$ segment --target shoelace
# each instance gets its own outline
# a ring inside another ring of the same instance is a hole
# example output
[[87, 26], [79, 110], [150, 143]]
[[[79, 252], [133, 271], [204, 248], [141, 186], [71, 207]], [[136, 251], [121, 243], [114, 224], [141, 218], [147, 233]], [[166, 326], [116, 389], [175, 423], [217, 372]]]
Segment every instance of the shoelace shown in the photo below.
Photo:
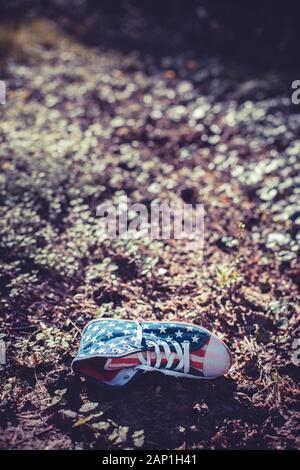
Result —
[[[149, 340], [148, 342], [149, 346], [153, 346], [154, 348], [156, 359], [154, 366], [151, 365], [151, 351], [146, 351], [146, 359], [143, 353], [136, 353], [141, 363], [142, 364], [136, 367], [145, 370], [151, 370], [159, 368], [161, 364], [163, 357], [167, 362], [163, 369], [171, 369], [174, 362], [175, 357], [179, 361], [177, 365], [173, 370], [177, 371], [181, 371], [183, 369], [184, 374], [188, 374], [190, 370], [190, 344], [186, 341], [182, 343], [182, 345], [175, 341], [172, 341], [172, 345], [174, 346], [176, 353], [172, 352], [167, 342], [160, 340], [159, 345], [157, 341]], [[138, 344], [141, 345], [143, 337], [143, 330], [139, 320], [136, 320], [137, 328], [137, 334], [136, 339]], [[162, 353], [160, 346], [165, 350]]]

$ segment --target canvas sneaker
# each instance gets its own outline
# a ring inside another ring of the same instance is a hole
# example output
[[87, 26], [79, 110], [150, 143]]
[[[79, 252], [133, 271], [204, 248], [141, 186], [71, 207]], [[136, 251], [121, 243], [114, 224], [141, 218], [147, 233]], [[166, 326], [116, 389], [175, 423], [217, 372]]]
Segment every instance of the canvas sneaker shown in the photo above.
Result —
[[186, 377], [194, 379], [211, 379], [224, 375], [229, 369], [231, 365], [231, 355], [228, 348], [221, 339], [207, 329], [191, 324], [180, 322], [144, 321], [96, 319], [92, 321], [84, 328], [78, 353], [72, 364], [74, 372], [97, 382], [113, 386], [121, 386], [126, 384], [134, 378], [138, 373], [154, 371], [178, 377]]

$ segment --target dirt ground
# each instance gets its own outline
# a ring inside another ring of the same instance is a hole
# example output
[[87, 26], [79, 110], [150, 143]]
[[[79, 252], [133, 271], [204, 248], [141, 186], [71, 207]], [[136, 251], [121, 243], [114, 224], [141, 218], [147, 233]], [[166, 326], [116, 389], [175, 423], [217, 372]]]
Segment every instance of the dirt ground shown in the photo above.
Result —
[[[150, 54], [87, 46], [47, 20], [30, 20], [15, 30], [3, 29], [9, 58], [2, 67], [2, 77], [8, 83], [6, 105], [0, 105], [1, 171], [0, 263], [1, 313], [1, 340], [5, 342], [7, 363], [1, 366], [0, 423], [0, 447], [12, 449], [134, 449], [299, 449], [299, 371], [291, 345], [300, 335], [299, 283], [300, 213], [300, 118], [297, 107], [291, 104], [285, 80], [275, 73], [259, 73], [213, 58], [184, 53], [160, 57]], [[70, 366], [78, 347], [82, 329], [89, 320], [99, 317], [137, 319], [182, 319], [216, 331], [232, 350], [234, 363], [226, 377], [201, 383], [148, 374], [123, 391], [99, 390], [72, 374]], [[188, 247], [183, 240], [98, 240], [96, 206], [103, 201], [117, 202], [127, 196], [129, 202], [174, 201], [205, 204], [205, 247]]]

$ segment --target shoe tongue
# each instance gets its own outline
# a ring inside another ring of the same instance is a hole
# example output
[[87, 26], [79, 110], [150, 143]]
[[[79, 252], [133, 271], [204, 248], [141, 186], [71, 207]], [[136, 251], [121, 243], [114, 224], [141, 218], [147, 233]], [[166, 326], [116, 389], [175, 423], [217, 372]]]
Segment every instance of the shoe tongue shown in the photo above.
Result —
[[126, 368], [122, 369], [116, 374], [112, 380], [108, 381], [102, 381], [106, 384], [113, 386], [120, 386], [125, 385], [135, 376], [138, 371], [135, 367], [129, 367], [131, 368]]

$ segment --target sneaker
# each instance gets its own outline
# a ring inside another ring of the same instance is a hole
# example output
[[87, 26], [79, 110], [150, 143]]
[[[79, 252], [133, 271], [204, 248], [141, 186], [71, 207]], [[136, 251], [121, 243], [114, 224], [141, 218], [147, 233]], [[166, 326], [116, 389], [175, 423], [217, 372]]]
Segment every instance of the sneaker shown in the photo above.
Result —
[[229, 350], [222, 340], [208, 330], [193, 324], [174, 322], [115, 320], [98, 319], [90, 322], [84, 329], [78, 353], [72, 364], [74, 372], [97, 382], [113, 386], [121, 386], [126, 384], [134, 378], [138, 373], [154, 371], [178, 377], [186, 377], [194, 379], [211, 379], [224, 375], [229, 369], [231, 365], [231, 355]]

